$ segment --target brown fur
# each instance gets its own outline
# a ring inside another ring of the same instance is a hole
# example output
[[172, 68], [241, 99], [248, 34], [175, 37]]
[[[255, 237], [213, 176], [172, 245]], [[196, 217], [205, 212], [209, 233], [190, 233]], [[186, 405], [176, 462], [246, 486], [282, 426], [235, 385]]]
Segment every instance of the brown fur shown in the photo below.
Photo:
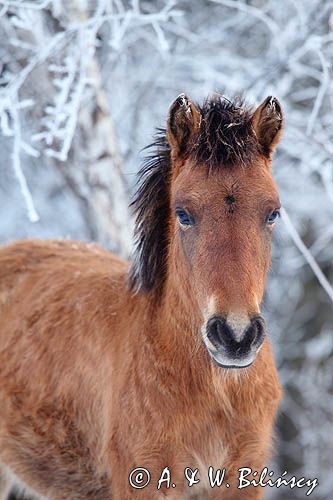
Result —
[[[271, 444], [272, 427], [280, 396], [280, 388], [271, 350], [267, 337], [252, 367], [237, 371], [219, 368], [213, 364], [202, 342], [200, 333], [209, 297], [214, 297], [216, 311], [226, 313], [241, 308], [251, 314], [257, 313], [263, 294], [265, 277], [269, 263], [270, 232], [260, 224], [262, 214], [278, 202], [277, 192], [269, 171], [269, 159], [259, 152], [248, 168], [236, 163], [232, 169], [214, 169], [208, 176], [206, 166], [196, 164], [183, 146], [175, 151], [172, 145], [172, 169], [169, 181], [169, 213], [165, 244], [167, 248], [162, 294], [157, 285], [148, 291], [133, 292], [127, 285], [128, 264], [96, 246], [70, 242], [20, 242], [0, 249], [0, 460], [24, 486], [51, 500], [69, 499], [124, 500], [135, 498], [150, 500], [159, 498], [180, 499], [192, 498], [259, 499], [264, 493], [258, 488], [236, 490], [237, 468], [246, 466], [260, 471], [265, 464]], [[201, 227], [194, 241], [188, 230], [181, 235], [172, 208], [181, 200], [194, 208]], [[209, 465], [218, 468], [226, 467], [231, 488], [210, 489], [204, 480]], [[135, 467], [146, 467], [151, 471], [152, 481], [148, 488], [140, 491], [129, 487], [128, 474]], [[170, 468], [176, 489], [156, 491], [156, 483], [165, 465]], [[201, 483], [190, 490], [185, 488], [183, 471], [186, 466], [200, 469]], [[231, 211], [225, 199], [231, 192], [236, 200]], [[189, 142], [194, 129], [190, 122], [186, 137]], [[174, 138], [177, 142], [177, 119]], [[145, 264], [149, 271], [149, 258]]]

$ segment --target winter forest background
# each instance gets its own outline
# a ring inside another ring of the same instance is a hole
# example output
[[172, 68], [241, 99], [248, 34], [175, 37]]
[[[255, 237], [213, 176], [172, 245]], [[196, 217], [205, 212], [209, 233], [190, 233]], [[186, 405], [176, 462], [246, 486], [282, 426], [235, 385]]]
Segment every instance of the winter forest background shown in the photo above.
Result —
[[[131, 221], [128, 204], [142, 156], [139, 150], [150, 142], [155, 127], [164, 124], [169, 103], [182, 91], [199, 100], [215, 90], [229, 96], [244, 94], [250, 103], [257, 104], [270, 94], [277, 96], [284, 107], [286, 119], [285, 134], [273, 163], [274, 174], [280, 189], [284, 210], [275, 238], [270, 276], [265, 303], [265, 311], [285, 393], [277, 424], [276, 457], [273, 467], [277, 475], [286, 470], [292, 475], [318, 478], [320, 485], [312, 495], [316, 500], [333, 499], [333, 122], [333, 2], [329, 0], [165, 0], [161, 1], [91, 0], [0, 0], [0, 242], [29, 237], [93, 239], [127, 257], [131, 252]], [[305, 489], [291, 490], [280, 488], [266, 491], [267, 499], [305, 499]]]

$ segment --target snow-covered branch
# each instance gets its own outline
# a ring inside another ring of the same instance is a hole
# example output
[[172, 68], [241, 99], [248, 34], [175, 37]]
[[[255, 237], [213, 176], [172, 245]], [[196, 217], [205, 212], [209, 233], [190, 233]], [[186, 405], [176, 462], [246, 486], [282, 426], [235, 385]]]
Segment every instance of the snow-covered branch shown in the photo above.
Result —
[[[9, 34], [7, 49], [11, 54], [14, 46], [18, 57], [23, 55], [27, 63], [22, 66], [16, 64], [8, 53], [9, 68], [6, 72], [0, 92], [0, 126], [3, 134], [13, 136], [13, 166], [25, 198], [29, 217], [32, 222], [38, 220], [29, 189], [19, 162], [20, 150], [23, 146], [19, 125], [20, 119], [21, 99], [25, 97], [22, 89], [33, 81], [35, 74], [40, 66], [46, 65], [46, 77], [49, 88], [48, 101], [40, 110], [42, 115], [38, 122], [34, 122], [31, 134], [25, 134], [25, 154], [35, 156], [40, 153], [64, 162], [67, 160], [77, 128], [81, 109], [85, 102], [97, 90], [91, 74], [96, 66], [97, 57], [96, 52], [102, 43], [106, 46], [110, 46], [115, 54], [119, 51], [127, 32], [131, 32], [132, 43], [136, 42], [149, 27], [151, 27], [152, 43], [164, 51], [168, 49], [168, 44], [160, 24], [178, 17], [183, 13], [174, 8], [174, 2], [168, 2], [155, 12], [148, 12], [141, 9], [140, 2], [134, 2], [129, 6], [119, 0], [99, 0], [88, 6], [85, 1], [73, 0], [66, 1], [66, 6], [59, 0], [32, 2], [9, 0], [0, 0], [2, 29]], [[48, 29], [49, 22], [56, 22], [59, 26], [53, 31]]]

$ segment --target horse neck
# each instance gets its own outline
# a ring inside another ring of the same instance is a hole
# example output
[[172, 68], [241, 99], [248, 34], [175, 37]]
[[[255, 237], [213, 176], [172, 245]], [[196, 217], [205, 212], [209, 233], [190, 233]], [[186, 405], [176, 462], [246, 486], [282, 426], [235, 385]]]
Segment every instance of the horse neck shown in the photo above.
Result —
[[196, 372], [203, 374], [203, 365], [207, 364], [207, 354], [202, 343], [200, 330], [202, 321], [198, 309], [192, 301], [190, 290], [186, 290], [186, 285], [176, 273], [173, 272], [167, 275], [162, 292], [158, 296], [158, 290], [146, 296], [140, 306], [142, 313], [142, 332], [145, 338], [144, 344], [151, 347], [150, 352], [157, 366], [166, 366], [169, 373], [173, 372], [173, 377], [195, 377]]
[[216, 367], [211, 361], [202, 341], [200, 332], [201, 320], [191, 308], [187, 300], [175, 285], [169, 281], [165, 287], [162, 299], [143, 298], [140, 306], [141, 314], [140, 330], [144, 340], [132, 347], [138, 350], [136, 358], [140, 359], [139, 376], [135, 383], [139, 385], [136, 389], [136, 394], [144, 393], [146, 402], [149, 398], [151, 411], [156, 407], [159, 413], [162, 406], [165, 410], [164, 414], [167, 422], [170, 415], [192, 415], [196, 410], [193, 401], [197, 401], [203, 413], [207, 409], [208, 415], [215, 411], [221, 411], [229, 415], [232, 407], [235, 403], [234, 396], [237, 392], [239, 398], [242, 398], [242, 390], [237, 376], [222, 373], [220, 368]]
[[200, 336], [200, 331], [202, 320], [199, 309], [193, 297], [193, 284], [189, 283], [185, 276], [174, 266], [170, 262], [164, 285], [160, 308], [161, 313], [160, 318], [163, 323], [166, 337], [164, 340], [167, 342], [169, 338], [174, 338], [177, 348], [191, 350], [191, 347], [198, 347], [201, 341]]

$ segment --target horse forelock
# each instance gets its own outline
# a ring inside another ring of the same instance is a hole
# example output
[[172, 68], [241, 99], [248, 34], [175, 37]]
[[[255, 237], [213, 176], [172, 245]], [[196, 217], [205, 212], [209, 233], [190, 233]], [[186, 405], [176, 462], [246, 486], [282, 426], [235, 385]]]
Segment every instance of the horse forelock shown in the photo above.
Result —
[[196, 164], [206, 164], [209, 169], [214, 168], [231, 167], [237, 164], [249, 165], [260, 151], [259, 145], [252, 126], [253, 109], [246, 105], [241, 98], [237, 98], [232, 101], [222, 96], [216, 95], [204, 101], [203, 106], [198, 106], [202, 117], [198, 136], [189, 154]]

